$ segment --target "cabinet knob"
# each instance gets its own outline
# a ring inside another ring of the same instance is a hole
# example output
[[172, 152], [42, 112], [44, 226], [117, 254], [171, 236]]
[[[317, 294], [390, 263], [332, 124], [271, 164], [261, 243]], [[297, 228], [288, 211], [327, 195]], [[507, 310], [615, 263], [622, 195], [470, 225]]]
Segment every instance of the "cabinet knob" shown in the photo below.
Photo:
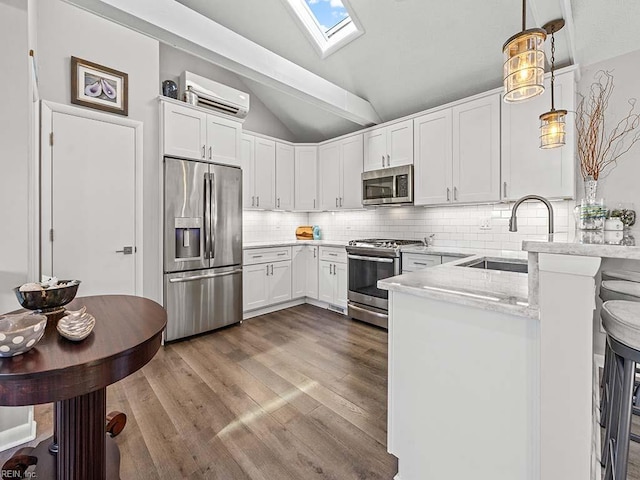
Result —
[[384, 169], [385, 165], [385, 157], [386, 156], [382, 155], [382, 166]]
[[447, 187], [446, 192], [446, 197], [448, 203], [450, 200], [450, 189], [451, 188]]
[[338, 205], [338, 197], [336, 197], [336, 205], [335, 205], [337, 209]]
[[506, 180], [503, 184], [503, 197], [506, 198], [507, 196], [507, 184]]
[[211, 161], [212, 157], [212, 146], [210, 146], [209, 149], [209, 158]]
[[457, 201], [458, 199], [457, 191], [457, 187], [455, 185], [454, 188], [454, 201]]
[[205, 148], [206, 148], [204, 144], [202, 147], [202, 157], [204, 160], [205, 156]]
[[390, 167], [390, 156], [391, 155], [387, 154], [387, 166]]

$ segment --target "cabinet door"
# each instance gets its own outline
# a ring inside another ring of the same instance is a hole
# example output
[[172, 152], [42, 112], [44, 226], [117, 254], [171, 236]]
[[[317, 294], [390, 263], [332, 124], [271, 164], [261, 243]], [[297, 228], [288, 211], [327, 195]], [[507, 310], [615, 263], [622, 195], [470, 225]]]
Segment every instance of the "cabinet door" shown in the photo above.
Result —
[[306, 295], [307, 287], [307, 268], [308, 264], [307, 261], [310, 251], [309, 249], [314, 247], [302, 246], [295, 246], [292, 250], [292, 298], [294, 299], [303, 297]]
[[387, 126], [387, 166], [395, 167], [414, 163], [414, 150], [413, 145], [414, 139], [413, 120], [404, 121]]
[[240, 149], [241, 124], [238, 122], [221, 118], [211, 115], [207, 115], [207, 159], [212, 162], [236, 166], [241, 166]]
[[453, 202], [468, 202], [499, 201], [500, 195], [500, 93], [496, 93], [452, 108], [453, 126]]
[[335, 288], [334, 293], [334, 304], [341, 307], [346, 308], [347, 306], [348, 285], [347, 264], [334, 264], [334, 284]]
[[387, 127], [382, 127], [371, 131], [364, 133], [364, 161], [363, 165], [364, 171], [368, 171], [380, 169], [387, 166]]
[[269, 277], [267, 275], [267, 270], [270, 264], [258, 264], [258, 265], [243, 266], [243, 310], [246, 311], [263, 307], [267, 305], [269, 301]]
[[[511, 104], [502, 102], [502, 198], [506, 200], [515, 200], [527, 194], [535, 194], [550, 198], [573, 198], [575, 194], [575, 126], [572, 113], [569, 114], [566, 124], [566, 145], [560, 148], [546, 149], [539, 149], [539, 115], [550, 109], [550, 87], [548, 77], [545, 82], [546, 88], [543, 94], [525, 102]], [[575, 88], [573, 71], [556, 76], [555, 87], [555, 103], [557, 107], [565, 109], [571, 112], [575, 110]]]
[[293, 210], [294, 206], [294, 147], [290, 145], [277, 142], [276, 147], [275, 186], [275, 208], [286, 210]]
[[448, 108], [425, 115], [414, 120], [414, 139], [415, 145], [414, 168], [414, 204], [419, 205], [443, 204], [450, 202], [452, 197], [452, 124], [451, 109]]
[[363, 161], [363, 135], [357, 135], [341, 141], [341, 153], [342, 175], [340, 179], [340, 196], [339, 205], [343, 208], [362, 208], [362, 183]]
[[269, 288], [270, 292], [269, 299], [270, 304], [283, 302], [292, 299], [292, 287], [291, 283], [292, 279], [291, 265], [291, 261], [285, 261], [283, 262], [275, 262], [270, 265]]
[[255, 208], [254, 173], [255, 151], [254, 137], [246, 134], [242, 134], [241, 141], [241, 160], [243, 183], [243, 207], [246, 209], [251, 208]]
[[256, 198], [256, 208], [271, 210], [275, 208], [275, 142], [271, 140], [255, 137], [254, 185], [254, 189]]
[[295, 176], [294, 186], [295, 192], [295, 197], [294, 206], [295, 210], [316, 210], [318, 207], [318, 198], [317, 194], [318, 188], [318, 163], [317, 159], [318, 149], [316, 146], [295, 146], [295, 166], [294, 170]]
[[306, 289], [305, 296], [315, 299], [318, 299], [318, 276], [319, 262], [318, 247], [314, 246], [308, 246], [306, 254]]
[[205, 159], [206, 127], [207, 115], [194, 109], [166, 102], [163, 106], [164, 127], [163, 138], [164, 154], [167, 155], [198, 160]]
[[320, 210], [333, 210], [338, 209], [340, 193], [340, 164], [340, 142], [336, 141], [319, 147], [319, 186]]
[[319, 261], [319, 273], [318, 277], [319, 287], [319, 295], [318, 293], [319, 300], [328, 303], [334, 303], [334, 298], [335, 282], [333, 272], [333, 263], [328, 261]]

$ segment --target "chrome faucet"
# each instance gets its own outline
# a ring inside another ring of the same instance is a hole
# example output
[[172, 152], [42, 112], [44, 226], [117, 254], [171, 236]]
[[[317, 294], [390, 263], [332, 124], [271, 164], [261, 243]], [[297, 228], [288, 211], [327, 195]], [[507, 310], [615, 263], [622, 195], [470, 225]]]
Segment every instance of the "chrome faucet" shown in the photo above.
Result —
[[523, 197], [516, 201], [513, 207], [511, 217], [509, 221], [509, 232], [517, 232], [517, 219], [516, 214], [517, 210], [521, 203], [527, 200], [537, 200], [545, 204], [548, 210], [548, 230], [549, 234], [554, 234], [554, 227], [553, 208], [550, 202], [545, 198], [540, 196], [534, 195], [528, 195]]

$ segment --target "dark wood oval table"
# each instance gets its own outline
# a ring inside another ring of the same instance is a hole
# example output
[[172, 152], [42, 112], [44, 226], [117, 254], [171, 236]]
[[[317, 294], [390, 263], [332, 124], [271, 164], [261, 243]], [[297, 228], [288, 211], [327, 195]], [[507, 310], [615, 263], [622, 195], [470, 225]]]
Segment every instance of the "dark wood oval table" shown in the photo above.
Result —
[[[29, 455], [38, 458], [35, 473], [37, 479], [80, 480], [96, 480], [119, 478], [119, 451], [114, 441], [107, 437], [105, 427], [106, 405], [106, 387], [138, 370], [153, 358], [161, 345], [162, 333], [166, 324], [166, 312], [158, 303], [145, 298], [120, 295], [79, 297], [65, 307], [71, 311], [84, 306], [96, 319], [95, 330], [82, 342], [72, 342], [60, 336], [55, 326], [61, 315], [50, 316], [44, 336], [30, 351], [16, 357], [0, 358], [0, 406], [23, 406], [54, 402], [54, 437], [43, 441]], [[48, 452], [53, 438], [59, 450], [55, 455]]]

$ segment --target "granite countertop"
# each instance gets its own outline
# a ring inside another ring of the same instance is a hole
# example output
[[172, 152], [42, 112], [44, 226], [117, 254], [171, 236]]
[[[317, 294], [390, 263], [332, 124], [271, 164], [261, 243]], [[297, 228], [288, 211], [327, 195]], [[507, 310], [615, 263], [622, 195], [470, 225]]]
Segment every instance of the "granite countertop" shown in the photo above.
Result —
[[635, 259], [640, 260], [640, 246], [636, 246], [636, 238], [640, 241], [640, 228], [633, 228], [624, 232], [612, 231], [584, 231], [578, 230], [566, 233], [557, 233], [553, 235], [542, 236], [538, 239], [531, 239], [523, 241], [523, 250], [532, 253], [545, 253], [609, 258]]
[[293, 239], [291, 240], [268, 241], [258, 242], [247, 242], [243, 243], [243, 249], [263, 248], [272, 247], [292, 246], [307, 245], [330, 246], [339, 247], [343, 247], [347, 245], [348, 241], [332, 240], [299, 240]]
[[385, 279], [378, 281], [378, 287], [389, 291], [405, 293], [505, 313], [537, 319], [539, 318], [539, 309], [529, 304], [529, 275], [520, 273], [462, 267], [457, 265], [467, 263], [471, 260], [489, 257], [500, 258], [505, 258], [505, 255], [486, 255], [482, 254], [469, 257], [437, 266]]

